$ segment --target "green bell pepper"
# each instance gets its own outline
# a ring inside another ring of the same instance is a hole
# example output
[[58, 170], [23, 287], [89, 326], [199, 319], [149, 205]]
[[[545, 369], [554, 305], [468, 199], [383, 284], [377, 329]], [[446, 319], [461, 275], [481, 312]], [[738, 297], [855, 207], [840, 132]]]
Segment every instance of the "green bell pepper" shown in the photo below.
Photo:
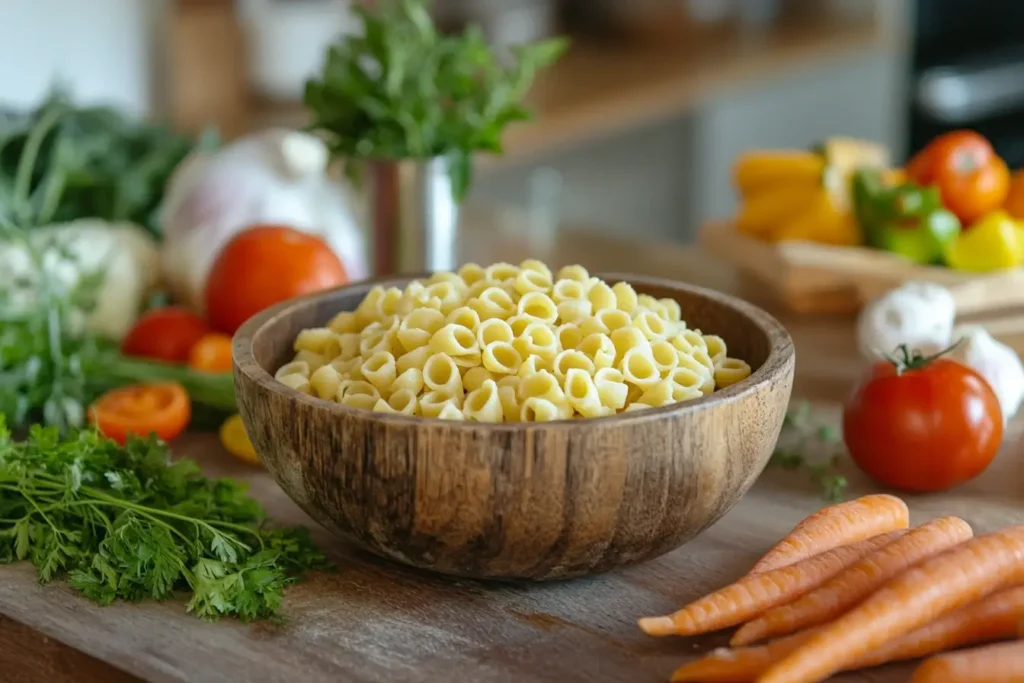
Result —
[[939, 191], [937, 187], [921, 187], [909, 182], [891, 187], [884, 185], [880, 171], [865, 169], [855, 173], [853, 184], [854, 209], [868, 245], [897, 254], [918, 264], [942, 264], [947, 246], [960, 234], [961, 226], [958, 218], [943, 207]]

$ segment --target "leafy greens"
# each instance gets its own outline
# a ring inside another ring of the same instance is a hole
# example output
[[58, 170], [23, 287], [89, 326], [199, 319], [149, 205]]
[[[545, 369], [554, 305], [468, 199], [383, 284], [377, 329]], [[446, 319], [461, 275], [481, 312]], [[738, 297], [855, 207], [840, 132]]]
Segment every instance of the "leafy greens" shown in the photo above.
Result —
[[555, 62], [568, 46], [563, 38], [513, 48], [513, 65], [504, 65], [478, 27], [470, 27], [460, 35], [444, 35], [435, 27], [424, 0], [394, 0], [375, 10], [353, 7], [363, 24], [362, 35], [352, 34], [330, 47], [321, 74], [307, 82], [304, 99], [313, 116], [311, 129], [323, 134], [333, 155], [346, 159], [346, 168], [358, 177], [360, 161], [447, 156], [455, 199], [463, 199], [471, 183], [471, 157], [474, 151], [502, 153], [501, 134], [508, 124], [530, 118], [522, 101], [539, 70]]

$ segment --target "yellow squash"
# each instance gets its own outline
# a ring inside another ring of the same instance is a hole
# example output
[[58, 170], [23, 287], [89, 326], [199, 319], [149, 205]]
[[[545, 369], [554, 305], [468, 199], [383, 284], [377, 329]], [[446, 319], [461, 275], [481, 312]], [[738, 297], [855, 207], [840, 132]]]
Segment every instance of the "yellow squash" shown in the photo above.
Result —
[[735, 186], [741, 194], [745, 196], [770, 187], [774, 189], [780, 186], [792, 185], [819, 186], [826, 166], [824, 157], [814, 152], [789, 150], [764, 150], [745, 153], [738, 157], [733, 168], [733, 178]]
[[1024, 241], [1018, 224], [1004, 211], [999, 210], [987, 215], [959, 235], [949, 246], [945, 255], [947, 264], [954, 269], [972, 272], [984, 272], [1012, 268], [1020, 265], [1024, 260]]
[[802, 183], [774, 186], [766, 190], [762, 190], [745, 198], [741, 205], [736, 221], [736, 228], [742, 234], [761, 239], [770, 239], [773, 232], [782, 224], [793, 220], [809, 209], [817, 199], [826, 194], [820, 183], [808, 185]]
[[768, 238], [774, 241], [807, 241], [838, 246], [853, 246], [861, 243], [862, 237], [859, 226], [855, 218], [850, 212], [839, 209], [835, 206], [834, 198], [826, 191], [822, 190], [805, 208], [802, 212], [790, 220], [778, 225]]

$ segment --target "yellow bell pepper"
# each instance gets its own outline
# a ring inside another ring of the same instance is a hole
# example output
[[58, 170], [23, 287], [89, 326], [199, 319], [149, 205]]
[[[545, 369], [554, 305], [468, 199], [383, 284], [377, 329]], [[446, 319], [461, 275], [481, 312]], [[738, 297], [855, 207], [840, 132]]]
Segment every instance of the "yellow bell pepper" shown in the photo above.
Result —
[[743, 202], [736, 220], [736, 230], [742, 234], [761, 239], [767, 239], [782, 224], [794, 219], [803, 213], [817, 200], [827, 195], [821, 185], [813, 186], [794, 184], [774, 187], [759, 192], [749, 197]]
[[853, 246], [861, 243], [862, 237], [858, 223], [850, 212], [837, 209], [831, 196], [827, 193], [823, 193], [806, 206], [799, 215], [777, 227], [769, 237], [774, 241], [807, 241], [838, 246]]
[[227, 419], [222, 425], [219, 431], [220, 442], [227, 451], [239, 459], [251, 464], [257, 465], [262, 464], [247, 434], [241, 416], [236, 414]]
[[945, 255], [947, 264], [954, 269], [973, 272], [983, 272], [1011, 268], [1021, 265], [1024, 260], [1024, 243], [1020, 227], [1005, 211], [999, 210], [985, 216], [958, 236], [948, 247]]
[[733, 167], [733, 176], [734, 184], [741, 194], [745, 196], [771, 186], [772, 188], [789, 185], [815, 186], [820, 185], [826, 162], [823, 156], [814, 152], [789, 150], [764, 150], [745, 153], [738, 157]]

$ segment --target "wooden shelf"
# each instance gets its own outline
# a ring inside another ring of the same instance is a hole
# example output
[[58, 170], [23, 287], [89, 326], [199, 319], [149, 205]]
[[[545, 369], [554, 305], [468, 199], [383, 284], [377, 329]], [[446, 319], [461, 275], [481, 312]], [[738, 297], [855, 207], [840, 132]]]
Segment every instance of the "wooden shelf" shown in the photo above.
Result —
[[[677, 115], [732, 89], [782, 74], [793, 69], [852, 53], [876, 51], [885, 45], [884, 32], [876, 21], [845, 22], [825, 16], [786, 20], [760, 33], [697, 27], [680, 22], [677, 27], [663, 28], [648, 39], [617, 45], [577, 42], [557, 65], [540, 77], [528, 99], [536, 114], [533, 121], [512, 126], [505, 137], [506, 155], [500, 159], [480, 161], [517, 162], [543, 151], [573, 146], [625, 129]], [[303, 126], [307, 119], [301, 104], [256, 103], [253, 125], [258, 128], [273, 125]]]

